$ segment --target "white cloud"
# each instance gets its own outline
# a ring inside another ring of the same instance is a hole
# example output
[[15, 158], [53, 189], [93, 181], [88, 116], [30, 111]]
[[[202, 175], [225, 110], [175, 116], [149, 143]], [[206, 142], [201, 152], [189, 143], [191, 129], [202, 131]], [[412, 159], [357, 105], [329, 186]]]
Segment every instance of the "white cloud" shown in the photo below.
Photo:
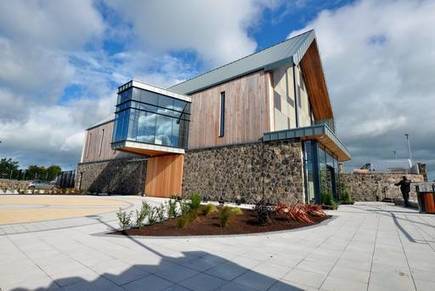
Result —
[[[10, 2], [0, 2], [0, 103], [0, 126], [1, 154], [19, 159], [23, 165], [31, 163], [58, 163], [72, 167], [78, 160], [82, 145], [83, 132], [85, 128], [113, 114], [116, 86], [131, 79], [137, 79], [165, 87], [197, 74], [196, 62], [186, 62], [171, 53], [188, 50], [199, 54], [198, 61], [213, 64], [236, 58], [253, 51], [256, 45], [255, 41], [248, 37], [247, 28], [255, 25], [262, 9], [273, 6], [272, 1], [244, 0], [236, 3], [192, 1], [186, 4], [153, 2], [112, 2], [119, 15], [113, 15], [114, 11], [106, 11], [109, 18], [104, 19], [95, 6], [107, 8], [105, 3], [90, 0], [70, 1], [17, 0]], [[126, 51], [115, 54], [106, 50], [102, 43], [113, 38], [124, 40]], [[79, 92], [71, 99], [60, 99], [67, 87], [79, 88]], [[204, 12], [210, 10], [217, 13], [206, 16]], [[147, 25], [155, 25], [156, 29], [148, 30]], [[136, 35], [140, 41], [134, 42]], [[128, 24], [132, 20], [133, 28]], [[130, 9], [122, 10], [127, 5]]]
[[135, 35], [143, 47], [155, 50], [160, 53], [175, 50], [192, 50], [196, 52], [203, 58], [214, 65], [228, 62], [244, 56], [255, 51], [256, 41], [248, 36], [247, 29], [260, 23], [262, 9], [276, 7], [279, 1], [241, 0], [235, 1], [231, 0], [209, 1], [194, 0], [182, 1], [164, 1], [160, 0], [146, 1], [130, 1], [109, 1], [112, 7], [123, 15], [125, 20], [132, 24]]
[[[31, 163], [71, 165], [80, 150], [79, 136], [83, 135], [84, 119], [80, 115], [98, 118], [112, 110], [109, 104], [105, 113], [93, 111], [92, 106], [84, 107], [81, 101], [60, 105], [58, 101], [64, 90], [77, 75], [76, 68], [70, 62], [70, 56], [73, 52], [82, 50], [85, 45], [100, 38], [105, 29], [103, 21], [92, 0], [66, 1], [18, 1], [0, 2], [0, 126], [1, 154], [17, 158], [25, 164]], [[100, 95], [94, 96], [96, 104], [108, 102]]]
[[75, 1], [61, 0], [54, 1], [48, 0], [16, 0], [12, 1], [0, 1], [0, 33], [10, 39], [26, 45], [28, 49], [38, 46], [68, 50], [80, 48], [90, 39], [100, 36], [104, 29], [104, 25], [101, 16], [95, 8], [92, 0], [73, 0]]
[[[315, 28], [330, 93], [333, 104], [339, 135], [352, 152], [354, 166], [371, 159], [391, 158], [393, 150], [398, 150], [399, 155], [406, 156], [407, 151], [403, 133], [410, 132], [415, 158], [423, 160], [433, 160], [435, 145], [435, 128], [433, 124], [435, 117], [435, 92], [435, 35], [432, 30], [435, 25], [435, 1], [387, 1], [362, 0], [333, 11], [323, 11], [304, 29]], [[290, 35], [300, 33], [296, 31]]]

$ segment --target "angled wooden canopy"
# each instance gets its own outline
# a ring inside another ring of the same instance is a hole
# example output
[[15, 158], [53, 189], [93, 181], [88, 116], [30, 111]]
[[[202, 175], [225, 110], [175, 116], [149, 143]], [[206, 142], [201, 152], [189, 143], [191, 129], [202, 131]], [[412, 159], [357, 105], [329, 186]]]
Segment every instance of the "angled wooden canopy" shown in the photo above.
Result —
[[316, 120], [333, 119], [333, 114], [323, 70], [317, 45], [316, 40], [314, 39], [301, 60], [300, 65], [303, 75], [313, 113]]

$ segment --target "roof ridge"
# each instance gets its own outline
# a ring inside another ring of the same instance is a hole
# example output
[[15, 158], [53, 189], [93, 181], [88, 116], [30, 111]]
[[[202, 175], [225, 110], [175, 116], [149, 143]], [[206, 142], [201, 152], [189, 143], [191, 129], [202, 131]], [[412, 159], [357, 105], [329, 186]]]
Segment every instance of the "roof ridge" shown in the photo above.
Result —
[[165, 89], [168, 90], [174, 87], [182, 84], [195, 79], [212, 72], [222, 68], [230, 65], [234, 63], [247, 58], [254, 55], [267, 50], [275, 47], [281, 44], [291, 40], [299, 37], [303, 35], [311, 32], [315, 29], [311, 29], [306, 31], [292, 37], [281, 41], [271, 46], [267, 47], [235, 60], [220, 66], [214, 68], [210, 70], [195, 76], [191, 78], [175, 84]]

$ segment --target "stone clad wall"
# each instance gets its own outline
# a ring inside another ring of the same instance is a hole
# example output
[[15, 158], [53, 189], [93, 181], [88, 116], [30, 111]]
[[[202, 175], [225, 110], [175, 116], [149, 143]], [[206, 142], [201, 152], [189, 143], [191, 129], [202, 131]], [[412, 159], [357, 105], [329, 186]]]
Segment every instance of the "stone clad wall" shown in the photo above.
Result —
[[248, 203], [254, 203], [263, 194], [274, 201], [303, 201], [303, 164], [301, 143], [287, 142], [265, 143], [261, 142], [249, 144], [235, 145], [188, 151], [185, 156], [183, 184], [183, 195], [188, 195], [194, 192], [198, 192], [212, 200], [218, 200], [221, 196], [227, 201], [233, 201], [239, 196], [245, 198]]
[[146, 168], [146, 160], [142, 159], [129, 159], [115, 159], [106, 161], [96, 162], [82, 163], [78, 165], [76, 179], [76, 188], [81, 191], [93, 193], [124, 194], [142, 194], [145, 186]]
[[0, 179], [0, 189], [27, 189], [28, 185], [30, 184], [31, 180], [25, 180], [27, 181], [21, 180], [14, 180], [4, 179]]
[[[398, 182], [399, 182], [404, 174], [376, 173], [354, 173], [350, 174], [346, 173], [341, 173], [340, 176], [341, 182], [347, 187], [352, 198], [356, 201], [376, 201], [377, 197], [381, 200], [385, 198], [402, 198], [402, 195], [400, 191], [400, 187], [393, 185]], [[423, 176], [411, 174], [412, 175], [405, 175], [413, 182], [423, 182], [424, 180]], [[411, 185], [410, 201], [411, 200], [417, 201], [416, 196], [415, 186]]]

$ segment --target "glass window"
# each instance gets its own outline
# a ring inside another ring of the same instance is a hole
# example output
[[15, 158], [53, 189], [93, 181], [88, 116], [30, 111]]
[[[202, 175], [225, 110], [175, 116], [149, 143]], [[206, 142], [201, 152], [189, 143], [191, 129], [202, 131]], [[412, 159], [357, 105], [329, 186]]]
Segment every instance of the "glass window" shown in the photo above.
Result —
[[155, 144], [162, 145], [170, 145], [170, 140], [172, 133], [172, 118], [160, 115], [159, 115], [157, 116], [156, 129]]
[[223, 137], [224, 136], [225, 126], [225, 92], [221, 92], [220, 97], [220, 122], [219, 133], [219, 137]]
[[173, 109], [179, 111], [179, 112], [183, 112], [186, 102], [179, 100], [174, 100], [173, 107]]
[[276, 92], [274, 92], [274, 106], [277, 110], [281, 111], [281, 98], [280, 94], [279, 94]]
[[[132, 88], [118, 95], [118, 104], [116, 110], [113, 139], [115, 141], [120, 141], [127, 140], [160, 145], [178, 147], [187, 147], [188, 129], [190, 114], [190, 104], [182, 100], [179, 100], [152, 92], [136, 88]], [[127, 96], [132, 93], [135, 101], [125, 102], [129, 99], [123, 99], [123, 95]]]
[[138, 120], [139, 127], [140, 129], [138, 132], [138, 141], [149, 143], [154, 143], [155, 139], [156, 121], [156, 119], [157, 115], [152, 113], [142, 112]]
[[170, 145], [173, 146], [179, 146], [178, 142], [180, 133], [180, 124], [177, 120], [173, 119], [172, 120], [172, 132], [170, 141]]

